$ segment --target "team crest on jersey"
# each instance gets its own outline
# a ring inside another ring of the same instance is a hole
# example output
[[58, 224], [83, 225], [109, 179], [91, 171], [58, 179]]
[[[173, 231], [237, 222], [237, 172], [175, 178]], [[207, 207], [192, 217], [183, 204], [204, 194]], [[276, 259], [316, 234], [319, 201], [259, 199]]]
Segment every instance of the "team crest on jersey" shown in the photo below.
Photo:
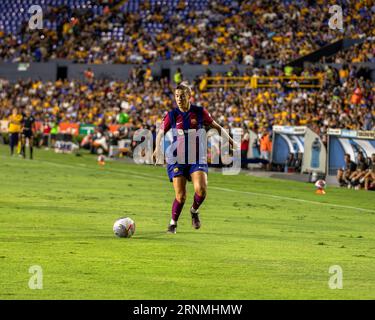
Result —
[[197, 120], [195, 119], [191, 119], [191, 125], [196, 125], [197, 124]]
[[179, 168], [174, 168], [174, 172], [177, 173], [179, 170]]

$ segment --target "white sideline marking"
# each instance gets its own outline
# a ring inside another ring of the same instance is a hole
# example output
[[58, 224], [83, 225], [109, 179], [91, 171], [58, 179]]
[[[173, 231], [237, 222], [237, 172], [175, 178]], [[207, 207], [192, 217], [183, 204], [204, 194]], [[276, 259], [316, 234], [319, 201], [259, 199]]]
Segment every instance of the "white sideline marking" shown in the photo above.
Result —
[[327, 203], [309, 200], [301, 199], [275, 195], [258, 193], [254, 192], [242, 191], [225, 188], [217, 187], [210, 187], [213, 189], [229, 192], [235, 192], [245, 194], [260, 196], [264, 196], [277, 199], [289, 200], [292, 201], [308, 203], [314, 204], [323, 205], [334, 207], [349, 209], [353, 209], [361, 211], [375, 213], [375, 210], [361, 208], [350, 206]]
[[[243, 191], [226, 188], [212, 186], [209, 188], [221, 191], [252, 195], [259, 196], [267, 197], [277, 199], [287, 200], [297, 202], [310, 203], [310, 204], [330, 206], [332, 207], [348, 209], [352, 209], [365, 212], [375, 213], [375, 210], [367, 209], [351, 206], [341, 205], [328, 203], [309, 200], [288, 197], [284, 196], [280, 196], [247, 191]], [[107, 172], [114, 172], [128, 174], [144, 180], [155, 179], [153, 180], [164, 181], [165, 178], [156, 175], [152, 175], [144, 173], [138, 173], [136, 174], [132, 172], [125, 169], [118, 170], [116, 169], [107, 169]], [[72, 165], [57, 163], [49, 161], [43, 160], [32, 160], [35, 162], [42, 162], [58, 166], [74, 168], [81, 167], [81, 168], [97, 170], [96, 168], [90, 167], [85, 164]]]

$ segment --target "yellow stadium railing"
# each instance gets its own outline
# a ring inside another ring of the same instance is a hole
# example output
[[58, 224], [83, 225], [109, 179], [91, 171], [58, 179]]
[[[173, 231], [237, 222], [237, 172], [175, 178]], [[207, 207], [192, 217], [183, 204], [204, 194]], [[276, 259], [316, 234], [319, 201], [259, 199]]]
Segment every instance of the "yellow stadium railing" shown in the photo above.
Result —
[[216, 77], [206, 77], [202, 79], [200, 86], [201, 90], [203, 91], [210, 88], [243, 88], [247, 89], [266, 88], [276, 88], [281, 86], [285, 87], [294, 88], [313, 88], [317, 89], [322, 88], [323, 84], [323, 76], [308, 77], [294, 76], [266, 77], [267, 76], [237, 77], [230, 77], [218, 76]]

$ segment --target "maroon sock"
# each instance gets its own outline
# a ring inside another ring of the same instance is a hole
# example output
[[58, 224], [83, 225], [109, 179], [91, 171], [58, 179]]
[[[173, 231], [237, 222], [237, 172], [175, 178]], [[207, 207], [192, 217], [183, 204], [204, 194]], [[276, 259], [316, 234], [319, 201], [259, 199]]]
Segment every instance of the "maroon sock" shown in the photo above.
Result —
[[198, 209], [205, 199], [205, 196], [199, 196], [196, 192], [194, 195], [194, 201], [192, 206], [194, 210], [198, 210]]
[[177, 223], [179, 217], [184, 205], [184, 203], [181, 203], [175, 199], [172, 206], [172, 219]]

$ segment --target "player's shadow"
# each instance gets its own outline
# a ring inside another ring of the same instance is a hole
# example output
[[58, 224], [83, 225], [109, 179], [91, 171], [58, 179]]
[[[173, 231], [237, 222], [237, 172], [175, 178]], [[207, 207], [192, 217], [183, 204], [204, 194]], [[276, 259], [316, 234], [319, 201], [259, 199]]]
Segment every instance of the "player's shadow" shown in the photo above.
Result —
[[147, 232], [136, 235], [135, 234], [133, 238], [139, 240], [163, 240], [170, 241], [169, 236], [174, 236], [171, 234], [166, 234], [168, 233], [164, 231], [161, 231], [157, 232]]
[[[147, 233], [147, 232], [141, 234], [137, 233], [139, 234], [133, 236], [134, 240], [155, 241], [166, 241], [170, 242], [171, 240], [175, 241], [173, 242], [186, 241], [186, 239], [178, 237], [178, 235], [172, 234], [170, 234], [165, 231], [161, 231], [157, 232], [151, 232]], [[184, 232], [180, 232], [181, 234]]]

